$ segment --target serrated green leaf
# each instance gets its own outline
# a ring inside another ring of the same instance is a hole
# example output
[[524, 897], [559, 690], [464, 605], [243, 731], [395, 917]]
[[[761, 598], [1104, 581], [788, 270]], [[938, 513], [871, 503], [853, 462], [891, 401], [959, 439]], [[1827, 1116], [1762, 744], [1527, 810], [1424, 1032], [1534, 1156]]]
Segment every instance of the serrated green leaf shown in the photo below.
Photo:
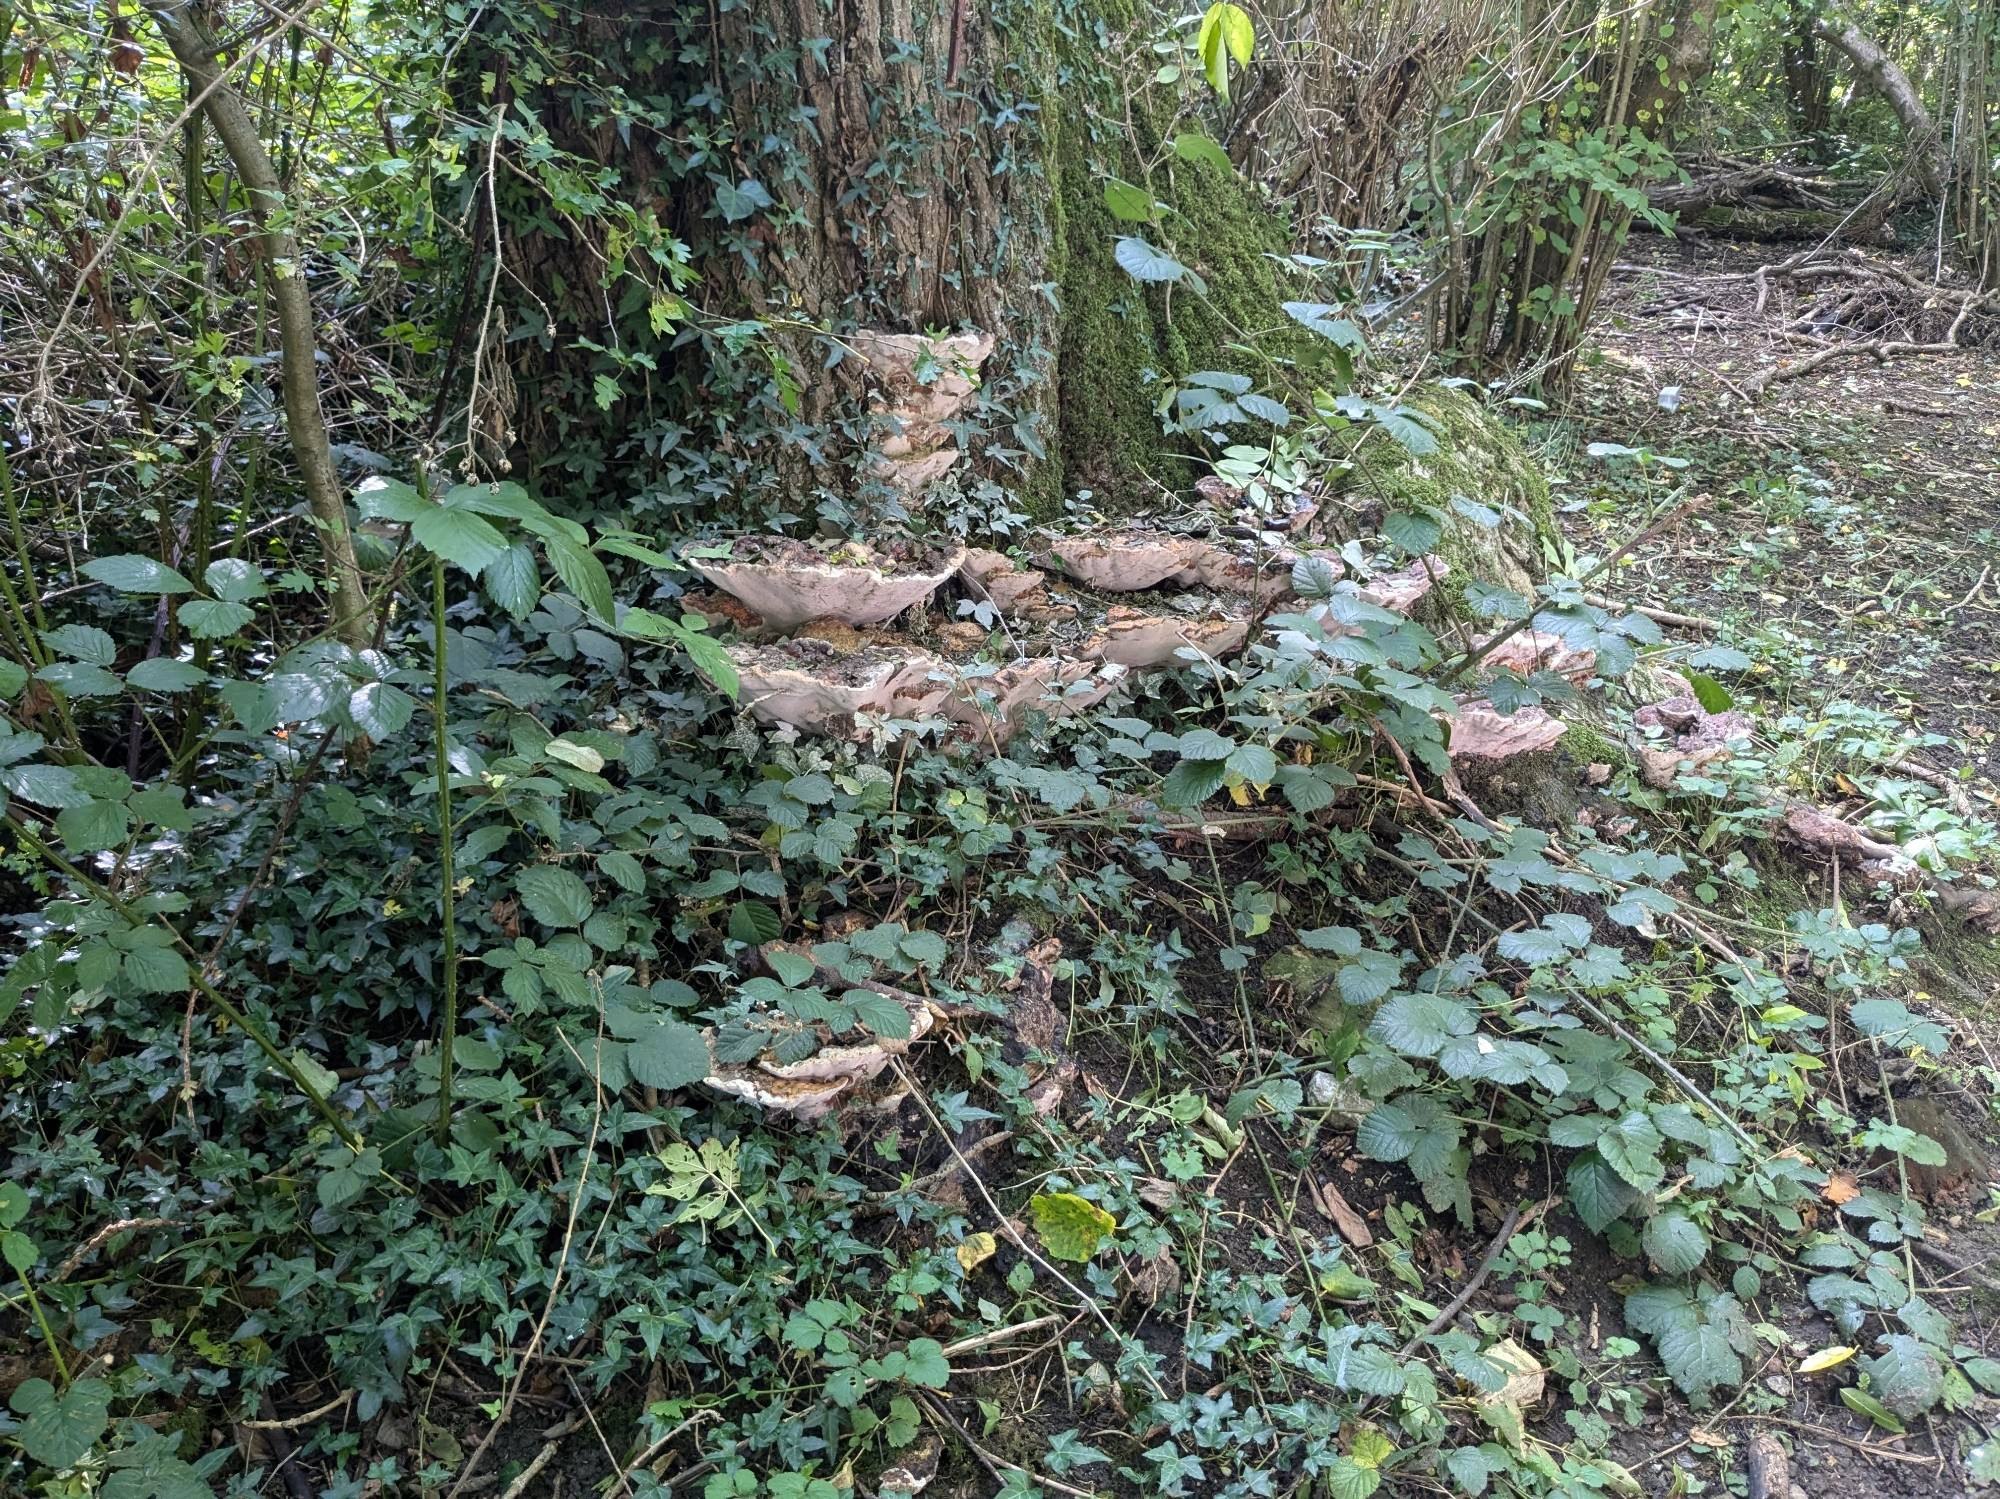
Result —
[[543, 537], [544, 552], [561, 581], [585, 608], [607, 623], [612, 622], [615, 615], [615, 605], [608, 575], [602, 562], [588, 547], [566, 535], [553, 534]]
[[707, 1076], [712, 1064], [709, 1044], [702, 1031], [682, 1021], [649, 1016], [651, 1022], [632, 1040], [623, 1057], [629, 1074], [644, 1086], [667, 1091], [689, 1086]]
[[390, 683], [371, 681], [349, 694], [348, 715], [356, 728], [377, 742], [386, 741], [401, 731], [414, 715], [418, 703], [410, 694]]
[[[103, 1380], [81, 1379], [59, 1395], [49, 1390], [45, 1399], [39, 1387], [27, 1397], [35, 1405], [13, 1438], [32, 1460], [53, 1469], [73, 1468], [87, 1456], [108, 1428], [112, 1391]], [[17, 1412], [24, 1412], [24, 1394], [31, 1386], [44, 1387], [45, 1381], [31, 1379], [18, 1388], [12, 1403]]]
[[85, 561], [79, 570], [86, 576], [120, 592], [149, 595], [193, 593], [194, 584], [178, 571], [155, 559], [133, 554], [122, 554]]
[[237, 632], [252, 622], [255, 613], [244, 603], [217, 599], [193, 599], [180, 603], [176, 616], [192, 638], [205, 640], [225, 638]]
[[268, 588], [261, 573], [254, 564], [239, 558], [222, 558], [210, 563], [203, 575], [203, 583], [216, 600], [241, 603], [267, 596]]
[[1859, 1365], [1868, 1376], [1870, 1393], [1899, 1418], [1912, 1421], [1934, 1407], [1944, 1391], [1944, 1370], [1938, 1358], [1916, 1338], [1907, 1334], [1892, 1334], [1877, 1340], [1881, 1353], [1860, 1358]]
[[1709, 1237], [1687, 1214], [1670, 1208], [1648, 1219], [1641, 1233], [1642, 1249], [1663, 1274], [1684, 1276], [1695, 1270], [1708, 1257]]
[[139, 663], [126, 673], [126, 686], [136, 689], [172, 693], [195, 687], [206, 680], [206, 672], [189, 662], [167, 657], [153, 657]]
[[540, 596], [540, 573], [533, 549], [527, 542], [517, 540], [509, 545], [488, 563], [480, 577], [490, 597], [504, 612], [517, 619], [525, 618], [533, 609]]
[[592, 914], [593, 904], [587, 887], [579, 877], [569, 870], [550, 865], [541, 865], [524, 870], [515, 877], [515, 887], [523, 903], [534, 918], [547, 926], [559, 929], [580, 926]]
[[507, 541], [490, 522], [472, 511], [433, 505], [422, 510], [410, 526], [411, 539], [444, 560], [475, 576], [479, 575], [508, 550]]
[[1637, 1199], [1637, 1192], [1593, 1149], [1579, 1156], [1566, 1173], [1566, 1185], [1570, 1201], [1580, 1220], [1594, 1232], [1601, 1232], [1620, 1217]]
[[1696, 700], [1705, 711], [1711, 714], [1719, 714], [1729, 711], [1734, 705], [1733, 697], [1723, 686], [1712, 678], [1698, 672], [1690, 671], [1685, 674]]

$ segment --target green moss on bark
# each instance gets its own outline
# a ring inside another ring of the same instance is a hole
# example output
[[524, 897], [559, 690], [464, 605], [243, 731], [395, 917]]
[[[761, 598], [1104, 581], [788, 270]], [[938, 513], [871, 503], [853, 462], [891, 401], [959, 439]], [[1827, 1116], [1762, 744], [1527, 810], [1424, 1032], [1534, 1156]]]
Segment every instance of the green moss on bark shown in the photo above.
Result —
[[[1202, 369], [1257, 375], [1260, 355], [1232, 346], [1255, 334], [1262, 354], [1304, 362], [1325, 360], [1328, 348], [1290, 323], [1278, 305], [1287, 298], [1271, 257], [1289, 252], [1291, 236], [1284, 218], [1261, 203], [1257, 186], [1206, 163], [1182, 162], [1167, 144], [1169, 132], [1197, 128], [1175, 112], [1171, 88], [1109, 75], [1103, 59], [1122, 50], [1102, 47], [1094, 28], [1064, 28], [1050, 11], [1038, 33], [1065, 93], [1044, 92], [1042, 162], [1049, 181], [1049, 284], [1059, 310], [1053, 352], [1053, 443], [1027, 486], [1030, 512], [1050, 514], [1071, 494], [1087, 488], [1098, 507], [1116, 512], [1138, 509], [1158, 483], [1185, 488], [1191, 447], [1163, 434], [1157, 405], [1182, 377]], [[1116, 240], [1134, 234], [1172, 255], [1202, 278], [1205, 295], [1181, 285], [1138, 283], [1114, 261]], [[1152, 223], [1122, 223], [1107, 210], [1103, 187], [1113, 176], [1146, 187], [1167, 206]], [[1115, 32], [1135, 24], [1129, 8], [1114, 5], [1101, 24]]]
[[[1502, 419], [1461, 389], [1437, 385], [1414, 392], [1406, 403], [1421, 413], [1438, 438], [1437, 451], [1420, 457], [1380, 437], [1370, 439], [1348, 484], [1363, 496], [1380, 499], [1390, 510], [1422, 508], [1435, 512], [1446, 525], [1439, 551], [1454, 570], [1449, 592], [1456, 599], [1469, 576], [1527, 593], [1545, 572], [1545, 545], [1557, 537], [1551, 493], [1542, 469]], [[1491, 508], [1503, 516], [1498, 527], [1484, 527], [1452, 504], [1458, 496]]]

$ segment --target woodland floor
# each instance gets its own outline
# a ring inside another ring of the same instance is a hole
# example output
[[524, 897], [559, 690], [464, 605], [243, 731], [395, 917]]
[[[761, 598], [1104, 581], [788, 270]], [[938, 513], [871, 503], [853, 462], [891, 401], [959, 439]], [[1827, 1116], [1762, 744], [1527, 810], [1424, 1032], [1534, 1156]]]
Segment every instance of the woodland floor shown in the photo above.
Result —
[[[1622, 599], [1713, 618], [1739, 644], [1767, 642], [1759, 712], [1812, 711], [1836, 697], [1873, 705], [1951, 741], [1927, 752], [1938, 768], [1973, 767], [1970, 802], [1991, 819], [2000, 753], [2000, 344], [1945, 356], [1842, 360], [1749, 397], [1744, 388], [1759, 371], [1802, 354], [1781, 330], [1811, 304], [1777, 285], [1759, 313], [1754, 272], [1786, 249], [1637, 237], [1629, 247], [1595, 345], [1602, 355], [1583, 372], [1547, 455], [1569, 478], [1564, 525], [1578, 546], [1598, 551], [1645, 523], [1633, 496], [1609, 497], [1581, 447], [1601, 434], [1691, 460], [1689, 489], [1712, 498], [1691, 518], [1638, 553], [1612, 590]], [[1809, 1381], [1791, 1378], [1777, 1355], [1726, 1410], [1697, 1416], [1675, 1404], [1621, 1442], [1618, 1453], [1652, 1495], [1740, 1487], [1742, 1444], [1759, 1425], [1779, 1427], [1793, 1450], [1793, 1479], [1810, 1495], [1959, 1494], [1965, 1487], [1930, 1434], [1888, 1439]], [[1930, 1100], [1982, 1143], [1980, 1169], [1938, 1187], [1929, 1204], [1961, 1260], [1979, 1264], [2000, 1256], [2000, 1234], [1986, 1221], [1996, 1201], [1990, 1085], [1947, 1083]], [[1929, 974], [1991, 1061], [2000, 1048], [2000, 970], [1984, 942], [1935, 951]], [[1993, 1301], [1946, 1274], [1938, 1284], [1971, 1343], [1994, 1346]], [[1797, 1342], [1817, 1347], [1842, 1340], [1797, 1292], [1765, 1309]], [[1598, 1297], [1613, 1322], [1616, 1299], [1579, 1252], [1563, 1302], [1595, 1329]]]
[[[1653, 499], [1583, 451], [1601, 437], [1691, 460], [1675, 477], [1712, 499], [1676, 531], [1641, 548], [1610, 590], [1622, 599], [1716, 618], [1732, 642], [1789, 664], [1755, 678], [1759, 712], [1807, 711], [1837, 696], [1875, 704], [1952, 740], [1929, 751], [1939, 767], [1974, 764], [1973, 805], [1991, 818], [2000, 741], [2000, 347], [1943, 358], [1843, 362], [1745, 399], [1747, 377], [1794, 350], [1778, 332], [1795, 308], [1786, 292], [1757, 315], [1750, 272], [1773, 252], [1637, 240], [1569, 406], [1538, 425], [1572, 541], [1598, 553], [1642, 527]], [[1958, 1494], [1967, 1488], [1950, 1455], [1970, 1440], [1942, 1412], [1891, 1438], [1833, 1398], [1833, 1384], [1791, 1375], [1801, 1353], [1844, 1341], [1796, 1288], [1773, 1285], [1760, 1310], [1785, 1336], [1723, 1408], [1698, 1413], [1668, 1396], [1649, 1363], [1619, 1388], [1574, 1388], [1542, 1410], [1596, 1406], [1624, 1430], [1612, 1450], [1651, 1495], [1743, 1493], [1745, 1444], [1759, 1429], [1778, 1430], [1792, 1453], [1793, 1481], [1816, 1499]], [[1562, 1198], [1560, 1162], [1474, 1174], [1475, 1229], [1453, 1233], [1442, 1215], [1400, 1239], [1387, 1230], [1397, 1204], [1421, 1201], [1407, 1172], [1360, 1159], [1344, 1135], [1318, 1140], [1316, 1169], [1375, 1229], [1374, 1273], [1393, 1287], [1399, 1258], [1430, 1300], [1442, 1302], [1482, 1258], [1506, 1202]], [[1071, 1323], [1034, 1348], [1006, 1350], [954, 1380], [946, 1408], [1001, 1462], [1035, 1463], [1053, 1432], [1125, 1433], [1123, 1411], [1068, 1399], [1074, 1376], [1058, 1346], [1090, 1330]], [[1249, 1274], [1299, 1227], [1321, 1235], [1328, 1226], [1304, 1173], [1286, 1179], [1292, 1141], [1254, 1121], [1239, 1162], [1216, 1179], [1223, 1210], [1203, 1230], [1208, 1253]], [[2000, 1259], [2000, 1230], [1981, 1220], [1995, 1210], [1992, 1086], [1961, 1065], [1925, 1101], [1976, 1140], [1977, 1165], [1931, 1185], [1929, 1209], [1961, 1261]], [[552, 1382], [538, 1389], [547, 1429], [519, 1420], [500, 1446], [503, 1471], [558, 1434], [563, 1452], [526, 1494], [593, 1493], [634, 1413], [600, 1409], [581, 1421]], [[1549, 1298], [1568, 1318], [1556, 1341], [1595, 1351], [1622, 1334], [1620, 1281], [1632, 1271], [1558, 1209], [1541, 1226], [1568, 1239], [1573, 1258], [1546, 1277]], [[2000, 1037], [1987, 1006], [2000, 982], [1992, 941], [1977, 938], [1937, 957], [1912, 980], [1936, 985], [1993, 1065]], [[1178, 976], [1193, 1013], [1182, 1026], [1198, 1066], [1236, 1040], [1237, 983], [1199, 955]], [[1109, 1118], [1148, 1086], [1128, 1048], [1077, 1044], [1082, 1087]], [[1964, 1342], [1992, 1344], [1996, 1306], [1958, 1274], [1931, 1265], [1927, 1294], [1950, 1308]], [[951, 1443], [929, 1495], [945, 1499], [994, 1494], [999, 1472]], [[1183, 1361], [1180, 1316], [1120, 1308], [1193, 1388], [1203, 1377]], [[1470, 1309], [1511, 1321], [1514, 1277], [1495, 1274]], [[913, 1116], [900, 1122], [920, 1173], [950, 1164]], [[1532, 1428], [1553, 1447], [1571, 1438], [1559, 1413]], [[1217, 1078], [1180, 1077], [1186, 1087], [1227, 1086]], [[1390, 1482], [1383, 1493], [1439, 1492]]]

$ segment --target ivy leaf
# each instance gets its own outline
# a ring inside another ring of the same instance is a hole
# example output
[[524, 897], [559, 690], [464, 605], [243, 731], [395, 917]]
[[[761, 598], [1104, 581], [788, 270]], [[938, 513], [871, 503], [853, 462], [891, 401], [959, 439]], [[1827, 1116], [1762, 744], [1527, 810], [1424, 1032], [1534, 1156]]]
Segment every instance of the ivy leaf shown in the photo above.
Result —
[[1918, 1340], [1907, 1334], [1892, 1334], [1879, 1339], [1880, 1354], [1861, 1358], [1860, 1366], [1868, 1376], [1870, 1391], [1889, 1411], [1906, 1420], [1915, 1419], [1934, 1407], [1944, 1392], [1944, 1371], [1937, 1357]]
[[1675, 1209], [1656, 1214], [1647, 1221], [1641, 1235], [1641, 1244], [1646, 1254], [1663, 1274], [1684, 1276], [1695, 1270], [1707, 1256], [1710, 1242], [1705, 1231], [1687, 1215]]
[[762, 183], [754, 179], [744, 178], [733, 184], [721, 180], [717, 181], [714, 198], [716, 208], [726, 223], [737, 223], [749, 218], [759, 210], [772, 207], [774, 199]]
[[85, 576], [121, 592], [150, 595], [193, 593], [195, 585], [178, 571], [157, 560], [134, 554], [123, 554], [88, 560], [79, 569]]
[[1117, 1221], [1110, 1213], [1075, 1193], [1038, 1193], [1030, 1203], [1037, 1234], [1048, 1253], [1055, 1258], [1076, 1263], [1085, 1263], [1094, 1258], [1105, 1240], [1116, 1231]]
[[645, 1086], [667, 1091], [689, 1086], [707, 1076], [712, 1064], [708, 1041], [701, 1030], [682, 1021], [652, 1017], [651, 1022], [625, 1051], [625, 1064], [632, 1077]]
[[412, 539], [439, 557], [476, 577], [509, 548], [507, 542], [490, 522], [470, 510], [431, 506], [422, 511], [409, 529]]
[[533, 917], [545, 925], [559, 929], [579, 926], [591, 915], [593, 904], [588, 889], [582, 880], [571, 871], [553, 865], [542, 865], [523, 870], [515, 879], [515, 888]]

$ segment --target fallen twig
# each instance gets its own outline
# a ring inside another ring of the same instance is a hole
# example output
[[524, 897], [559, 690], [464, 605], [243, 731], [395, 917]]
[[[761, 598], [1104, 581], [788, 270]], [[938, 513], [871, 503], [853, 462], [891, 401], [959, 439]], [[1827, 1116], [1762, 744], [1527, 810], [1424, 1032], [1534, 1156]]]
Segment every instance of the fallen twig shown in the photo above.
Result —
[[1720, 624], [1712, 619], [1651, 606], [1616, 600], [1606, 595], [1587, 593], [1583, 596], [1585, 602], [1594, 607], [1639, 615], [1663, 626], [1698, 633], [1713, 634], [1719, 632]]
[[1403, 1346], [1401, 1353], [1407, 1356], [1424, 1339], [1443, 1329], [1462, 1311], [1490, 1274], [1499, 1256], [1516, 1232], [1546, 1210], [1550, 1203], [1546, 1200], [1532, 1205], [1524, 1211], [1518, 1205], [1509, 1209], [1481, 1260], [1465, 1284], [1446, 1306]]

